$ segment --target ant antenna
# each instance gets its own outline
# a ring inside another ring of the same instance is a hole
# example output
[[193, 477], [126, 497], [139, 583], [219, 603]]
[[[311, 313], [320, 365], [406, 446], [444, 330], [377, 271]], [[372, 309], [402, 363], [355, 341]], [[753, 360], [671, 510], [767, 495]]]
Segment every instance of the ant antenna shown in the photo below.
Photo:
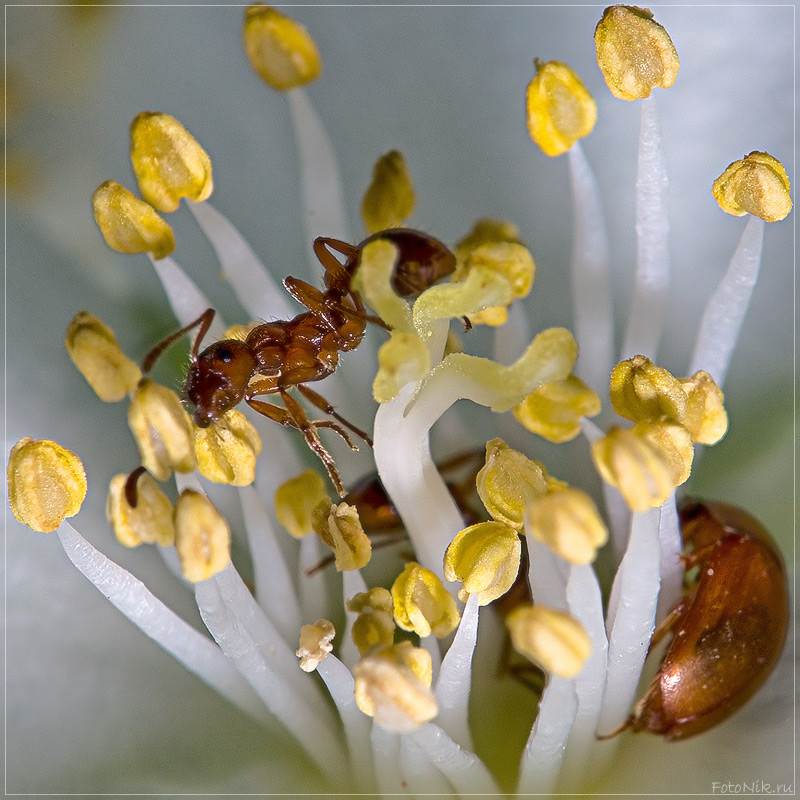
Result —
[[215, 315], [214, 309], [209, 308], [195, 320], [159, 342], [147, 353], [142, 362], [142, 371], [147, 374], [153, 367], [156, 361], [172, 344], [194, 328], [199, 325], [200, 327], [191, 349], [191, 358], [193, 362], [197, 360], [199, 344], [208, 331]]

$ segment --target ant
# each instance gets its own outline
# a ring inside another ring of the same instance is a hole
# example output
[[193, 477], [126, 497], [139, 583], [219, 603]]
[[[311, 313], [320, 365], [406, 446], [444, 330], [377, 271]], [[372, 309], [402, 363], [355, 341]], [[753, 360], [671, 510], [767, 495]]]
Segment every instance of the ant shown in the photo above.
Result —
[[[372, 235], [356, 246], [328, 237], [317, 237], [312, 247], [324, 270], [325, 291], [289, 275], [283, 282], [288, 292], [307, 309], [292, 319], [267, 322], [252, 329], [244, 340], [223, 339], [198, 352], [199, 345], [209, 328], [216, 311], [209, 308], [195, 320], [158, 343], [143, 359], [143, 372], [148, 372], [167, 347], [196, 327], [199, 328], [191, 349], [191, 362], [185, 381], [184, 396], [194, 407], [193, 420], [198, 427], [206, 428], [243, 401], [266, 418], [301, 431], [311, 450], [321, 459], [340, 497], [347, 495], [333, 459], [319, 438], [318, 429], [327, 427], [340, 435], [351, 449], [357, 449], [348, 435], [347, 429], [372, 446], [369, 435], [340, 416], [325, 398], [304, 384], [321, 380], [336, 371], [340, 352], [352, 351], [361, 343], [368, 322], [390, 330], [379, 317], [369, 315], [351, 283], [359, 264], [362, 247], [376, 238], [387, 238], [398, 248], [399, 254], [392, 278], [406, 296], [412, 296], [453, 271], [456, 260], [445, 245], [432, 237], [409, 229], [395, 229]], [[293, 386], [309, 403], [334, 419], [310, 420], [298, 401], [287, 392]], [[283, 408], [256, 397], [278, 393], [283, 403]], [[334, 256], [335, 252], [346, 258], [343, 264]]]

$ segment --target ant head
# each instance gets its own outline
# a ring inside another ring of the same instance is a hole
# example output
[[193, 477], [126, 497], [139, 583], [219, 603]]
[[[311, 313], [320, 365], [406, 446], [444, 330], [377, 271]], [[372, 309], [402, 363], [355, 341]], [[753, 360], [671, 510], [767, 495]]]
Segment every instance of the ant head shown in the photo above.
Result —
[[256, 360], [251, 348], [242, 341], [230, 339], [217, 342], [204, 350], [193, 361], [188, 371], [185, 386], [186, 399], [195, 406], [193, 417], [197, 427], [207, 427], [241, 402], [244, 398], [247, 387], [256, 365]]

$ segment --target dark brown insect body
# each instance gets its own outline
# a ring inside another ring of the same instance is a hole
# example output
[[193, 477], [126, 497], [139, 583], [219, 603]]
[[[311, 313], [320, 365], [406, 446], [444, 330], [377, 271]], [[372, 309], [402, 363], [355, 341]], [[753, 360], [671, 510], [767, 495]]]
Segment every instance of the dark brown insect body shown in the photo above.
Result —
[[[244, 400], [259, 413], [281, 424], [300, 429], [310, 447], [322, 460], [339, 494], [344, 496], [345, 492], [332, 458], [316, 433], [319, 428], [330, 428], [343, 437], [350, 447], [354, 447], [344, 427], [372, 444], [368, 435], [342, 418], [324, 398], [304, 384], [323, 379], [336, 370], [340, 353], [355, 349], [361, 343], [368, 321], [386, 327], [380, 318], [368, 315], [359, 296], [351, 287], [363, 245], [379, 237], [390, 239], [398, 248], [399, 255], [394, 274], [404, 287], [419, 291], [452, 271], [455, 261], [449, 250], [438, 240], [412, 230], [398, 229], [376, 234], [356, 246], [322, 236], [314, 241], [314, 250], [325, 270], [325, 291], [292, 277], [284, 279], [284, 287], [308, 310], [291, 319], [270, 322], [254, 327], [244, 340], [229, 339], [216, 342], [198, 354], [198, 346], [215, 316], [213, 309], [208, 309], [198, 319], [158, 344], [145, 358], [143, 366], [147, 372], [156, 359], [170, 344], [193, 328], [199, 326], [185, 383], [185, 397], [194, 407], [193, 418], [198, 427], [207, 427]], [[286, 390], [293, 387], [313, 405], [336, 420], [309, 420], [303, 408]], [[281, 395], [283, 408], [255, 398], [271, 394]], [[346, 259], [342, 264], [334, 255], [334, 251]]]
[[670, 740], [684, 739], [710, 729], [740, 708], [766, 680], [779, 658], [786, 636], [789, 617], [789, 596], [785, 569], [778, 549], [764, 528], [744, 511], [724, 503], [691, 503], [680, 510], [684, 541], [695, 549], [684, 560], [687, 568], [699, 566], [698, 577], [653, 635], [653, 644], [667, 633], [673, 633], [659, 670], [624, 727], [663, 735]]

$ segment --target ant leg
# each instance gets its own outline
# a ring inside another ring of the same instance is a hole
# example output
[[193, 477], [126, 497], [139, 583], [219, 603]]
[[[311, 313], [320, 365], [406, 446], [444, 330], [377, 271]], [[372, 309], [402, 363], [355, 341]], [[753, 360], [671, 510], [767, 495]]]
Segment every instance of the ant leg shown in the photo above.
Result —
[[[323, 570], [335, 561], [336, 555], [330, 554], [322, 559], [311, 567], [307, 568], [304, 572], [305, 577], [312, 577]], [[376, 543], [372, 544], [372, 549], [375, 550], [384, 547], [395, 545], [407, 538], [404, 532], [399, 533], [393, 533]], [[369, 538], [372, 540], [375, 533], [368, 533]], [[388, 534], [391, 532], [378, 532]]]
[[[315, 254], [325, 270], [325, 283], [328, 288], [338, 291], [342, 294], [346, 294], [349, 289], [350, 281], [357, 265], [360, 252], [359, 248], [342, 241], [326, 237], [318, 237], [314, 240], [313, 247]], [[342, 264], [333, 254], [332, 250], [345, 257], [346, 263]]]
[[373, 442], [371, 438], [368, 434], [351, 423], [338, 414], [330, 403], [321, 395], [302, 384], [297, 384], [296, 388], [302, 395], [307, 400], [323, 412], [328, 414], [365, 441], [372, 448]]
[[672, 608], [663, 619], [656, 627], [652, 635], [648, 650], [648, 653], [663, 639], [665, 635], [672, 631], [677, 625], [687, 606], [685, 601], [682, 597]]
[[142, 362], [142, 369], [144, 373], [149, 372], [157, 360], [168, 347], [199, 324], [200, 328], [192, 346], [191, 355], [193, 362], [197, 359], [199, 343], [207, 333], [215, 314], [214, 309], [210, 308], [205, 311], [195, 320], [164, 339], [157, 344], [147, 353]]
[[[345, 490], [339, 474], [332, 457], [321, 442], [316, 429], [320, 427], [333, 427], [334, 423], [330, 425], [323, 425], [324, 421], [318, 421], [312, 422], [308, 420], [301, 406], [283, 390], [279, 391], [287, 408], [281, 408], [270, 403], [247, 397], [245, 402], [256, 411], [266, 417], [285, 426], [293, 427], [301, 431], [309, 447], [322, 461], [339, 495], [343, 497], [347, 494]], [[335, 430], [352, 446], [345, 432], [337, 428]]]

